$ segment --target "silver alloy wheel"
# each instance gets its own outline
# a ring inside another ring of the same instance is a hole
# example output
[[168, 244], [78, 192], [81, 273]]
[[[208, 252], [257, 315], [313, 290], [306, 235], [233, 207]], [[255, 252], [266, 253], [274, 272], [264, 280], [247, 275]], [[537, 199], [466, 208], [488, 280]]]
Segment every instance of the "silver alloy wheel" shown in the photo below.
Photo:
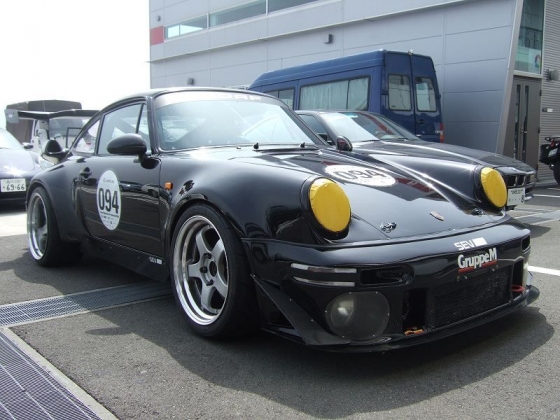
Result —
[[223, 241], [215, 226], [205, 217], [198, 215], [190, 218], [182, 225], [174, 243], [173, 261], [174, 285], [182, 308], [192, 321], [200, 325], [210, 325], [219, 317], [225, 305], [228, 293], [228, 281], [227, 256]]
[[46, 250], [48, 237], [48, 219], [44, 201], [40, 194], [34, 193], [31, 198], [28, 206], [27, 221], [27, 225], [29, 248], [34, 259], [39, 260], [43, 257]]

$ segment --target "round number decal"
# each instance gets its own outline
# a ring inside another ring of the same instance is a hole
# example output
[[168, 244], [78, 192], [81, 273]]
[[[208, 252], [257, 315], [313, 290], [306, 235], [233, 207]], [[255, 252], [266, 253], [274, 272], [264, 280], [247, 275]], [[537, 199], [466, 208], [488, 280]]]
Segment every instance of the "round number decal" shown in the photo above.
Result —
[[394, 185], [396, 181], [394, 178], [380, 171], [371, 168], [351, 165], [331, 165], [326, 168], [326, 172], [333, 177], [345, 181], [365, 185], [379, 187], [386, 187]]
[[115, 230], [119, 224], [121, 211], [120, 205], [121, 203], [121, 197], [118, 179], [115, 173], [111, 170], [107, 170], [102, 175], [99, 181], [97, 189], [97, 207], [101, 220], [107, 229], [111, 230]]

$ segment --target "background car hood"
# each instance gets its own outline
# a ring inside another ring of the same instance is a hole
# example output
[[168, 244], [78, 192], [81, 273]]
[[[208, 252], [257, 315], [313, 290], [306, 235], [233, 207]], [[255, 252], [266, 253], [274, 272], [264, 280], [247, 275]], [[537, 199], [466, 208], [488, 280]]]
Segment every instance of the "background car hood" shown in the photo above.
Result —
[[484, 165], [494, 167], [512, 167], [520, 170], [529, 172], [534, 170], [531, 166], [523, 162], [510, 157], [486, 151], [460, 146], [442, 143], [436, 143], [419, 140], [393, 141], [388, 141], [383, 140], [379, 141], [357, 142], [353, 144], [357, 151], [366, 149], [369, 152], [388, 152], [392, 154], [412, 155], [420, 157], [439, 158], [478, 165]]
[[3, 172], [7, 169], [15, 168], [19, 171], [24, 172], [31, 171], [35, 169], [35, 162], [32, 154], [25, 150], [1, 149], [0, 152], [0, 172]]
[[[349, 155], [329, 150], [322, 150], [315, 152], [290, 153], [264, 152], [253, 153], [251, 157], [247, 156], [239, 157], [229, 160], [234, 165], [238, 163], [251, 164], [255, 172], [253, 179], [265, 186], [268, 175], [287, 182], [295, 177], [301, 181], [318, 175], [335, 180], [342, 186], [350, 200], [353, 218], [353, 226], [363, 228], [363, 236], [372, 239], [371, 227], [381, 233], [377, 238], [396, 238], [437, 234], [465, 229], [471, 229], [488, 223], [492, 223], [505, 216], [501, 212], [473, 214], [475, 204], [442, 187], [436, 188], [413, 174], [385, 163], [372, 160], [366, 163], [361, 157], [357, 159]], [[230, 168], [239, 173], [240, 169]], [[267, 165], [271, 170], [264, 169]], [[277, 170], [281, 168], [284, 174]]]

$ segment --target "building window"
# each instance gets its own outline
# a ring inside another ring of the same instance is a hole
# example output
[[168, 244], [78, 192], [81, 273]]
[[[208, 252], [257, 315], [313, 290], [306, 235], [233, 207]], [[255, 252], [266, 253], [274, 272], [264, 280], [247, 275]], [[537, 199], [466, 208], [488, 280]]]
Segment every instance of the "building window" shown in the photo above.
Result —
[[165, 28], [165, 38], [167, 39], [183, 35], [197, 31], [207, 28], [207, 15], [199, 17], [182, 22], [178, 24], [172, 25]]
[[544, 0], [525, 0], [523, 3], [523, 8], [517, 49], [515, 70], [538, 74], [542, 74], [542, 58], [543, 36], [544, 8]]
[[266, 14], [266, 0], [257, 0], [232, 8], [227, 9], [214, 13], [210, 13], [209, 18], [210, 27], [221, 25], [260, 15]]
[[320, 0], [254, 0], [235, 7], [226, 9], [194, 18], [183, 22], [171, 25], [165, 27], [165, 39], [168, 39], [217, 26], [269, 13], [318, 1]]
[[268, 13], [273, 12], [281, 10], [292, 7], [299, 6], [304, 4], [313, 2], [318, 0], [268, 0]]

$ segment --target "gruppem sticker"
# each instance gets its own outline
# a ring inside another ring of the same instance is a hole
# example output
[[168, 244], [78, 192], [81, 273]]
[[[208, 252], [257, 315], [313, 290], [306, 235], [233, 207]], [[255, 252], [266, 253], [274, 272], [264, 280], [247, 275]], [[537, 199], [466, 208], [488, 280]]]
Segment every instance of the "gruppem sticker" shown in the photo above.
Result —
[[121, 197], [118, 179], [115, 173], [111, 170], [107, 170], [102, 175], [99, 181], [97, 189], [97, 207], [101, 220], [107, 229], [111, 230], [115, 230], [119, 224], [121, 211]]
[[388, 187], [393, 185], [396, 183], [396, 179], [380, 171], [370, 168], [351, 165], [331, 165], [324, 170], [330, 175], [335, 178], [349, 182], [365, 185], [379, 187]]

